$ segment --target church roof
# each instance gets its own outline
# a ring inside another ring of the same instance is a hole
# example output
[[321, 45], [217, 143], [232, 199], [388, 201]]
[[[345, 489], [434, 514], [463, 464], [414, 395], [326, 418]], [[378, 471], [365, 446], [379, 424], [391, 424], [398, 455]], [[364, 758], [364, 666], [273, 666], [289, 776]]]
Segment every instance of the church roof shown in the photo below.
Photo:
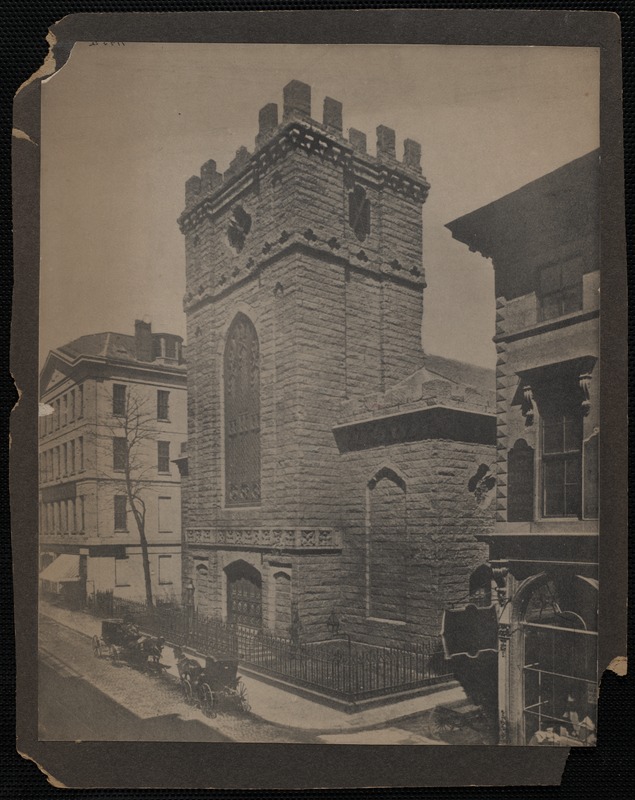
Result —
[[[424, 366], [413, 375], [422, 374], [431, 379], [438, 377], [448, 380], [457, 385], [469, 386], [487, 393], [493, 393], [495, 389], [495, 370], [456, 360], [436, 355], [426, 354], [424, 361]], [[405, 380], [410, 381], [413, 376]]]
[[495, 415], [495, 370], [431, 354], [425, 354], [423, 366], [403, 380], [381, 393], [370, 394], [366, 397], [349, 401], [343, 410], [340, 422], [345, 423], [366, 419], [415, 411], [434, 406], [442, 406], [473, 413]]

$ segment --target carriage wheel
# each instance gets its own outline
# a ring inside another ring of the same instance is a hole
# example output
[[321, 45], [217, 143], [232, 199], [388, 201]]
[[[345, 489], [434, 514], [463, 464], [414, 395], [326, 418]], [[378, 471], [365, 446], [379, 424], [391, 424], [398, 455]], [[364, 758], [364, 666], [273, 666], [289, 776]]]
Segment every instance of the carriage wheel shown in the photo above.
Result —
[[248, 692], [246, 687], [242, 680], [238, 679], [236, 686], [236, 695], [238, 707], [240, 711], [244, 713], [248, 713], [251, 709], [251, 707], [248, 698]]
[[185, 702], [189, 705], [194, 705], [194, 700], [192, 688], [190, 681], [185, 678], [181, 678], [181, 685], [184, 697]]
[[431, 725], [431, 731], [434, 736], [441, 738], [453, 728], [449, 723], [446, 718], [437, 712], [432, 714]]
[[202, 711], [207, 717], [212, 718], [216, 717], [216, 712], [215, 705], [216, 707], [215, 696], [210, 687], [206, 682], [200, 686], [199, 690], [200, 702]]
[[92, 647], [93, 653], [96, 658], [100, 658], [102, 654], [101, 649], [101, 643], [100, 639], [96, 634], [92, 638]]

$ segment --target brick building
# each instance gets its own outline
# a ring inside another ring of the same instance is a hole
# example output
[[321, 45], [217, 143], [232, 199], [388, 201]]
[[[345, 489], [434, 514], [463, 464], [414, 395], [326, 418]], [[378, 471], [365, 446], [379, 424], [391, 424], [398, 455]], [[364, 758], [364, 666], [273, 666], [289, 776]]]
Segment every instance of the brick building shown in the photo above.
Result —
[[497, 374], [497, 490], [495, 531], [481, 538], [490, 544], [490, 561], [500, 586], [499, 648], [499, 706], [502, 744], [593, 744], [597, 705], [598, 514], [599, 385], [599, 151], [594, 151], [447, 225], [455, 238], [492, 260], [495, 269]]
[[157, 601], [181, 600], [181, 556], [180, 481], [178, 468], [172, 463], [186, 437], [186, 372], [180, 336], [152, 332], [150, 324], [137, 320], [134, 335], [107, 332], [84, 336], [50, 352], [40, 375], [41, 402], [52, 407], [53, 413], [40, 418], [39, 438], [40, 528], [40, 577], [43, 590], [73, 594], [78, 605], [104, 591], [129, 599], [144, 600], [145, 595], [140, 538], [128, 500], [124, 472], [126, 461], [121, 452], [122, 441], [138, 423], [141, 442], [127, 461], [146, 507], [146, 527], [153, 593]]
[[377, 130], [377, 154], [368, 154], [365, 134], [351, 128], [344, 137], [341, 103], [326, 97], [322, 123], [311, 118], [311, 88], [295, 80], [285, 87], [282, 120], [274, 103], [261, 109], [254, 152], [241, 147], [224, 175], [209, 160], [186, 184], [186, 207], [178, 222], [185, 239], [188, 358], [188, 476], [185, 482], [184, 580], [193, 580], [197, 610], [256, 628], [263, 626], [286, 634], [296, 610], [306, 639], [328, 639], [328, 621], [333, 611], [348, 634], [367, 643], [401, 642], [439, 633], [442, 607], [470, 593], [470, 577], [486, 558], [486, 548], [474, 538], [493, 523], [486, 494], [467, 490], [471, 477], [484, 475], [495, 456], [494, 373], [423, 353], [421, 335], [424, 277], [422, 267], [422, 207], [430, 187], [420, 171], [420, 144], [406, 139], [402, 160], [396, 157], [395, 131], [382, 125]]

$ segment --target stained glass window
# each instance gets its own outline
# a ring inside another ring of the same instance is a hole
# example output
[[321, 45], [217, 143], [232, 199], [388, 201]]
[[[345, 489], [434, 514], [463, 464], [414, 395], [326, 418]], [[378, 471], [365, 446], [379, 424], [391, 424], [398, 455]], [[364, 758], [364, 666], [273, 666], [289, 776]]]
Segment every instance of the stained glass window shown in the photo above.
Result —
[[258, 336], [252, 323], [244, 314], [238, 313], [229, 330], [225, 346], [224, 361], [225, 462], [226, 506], [251, 506], [260, 504], [260, 362]]

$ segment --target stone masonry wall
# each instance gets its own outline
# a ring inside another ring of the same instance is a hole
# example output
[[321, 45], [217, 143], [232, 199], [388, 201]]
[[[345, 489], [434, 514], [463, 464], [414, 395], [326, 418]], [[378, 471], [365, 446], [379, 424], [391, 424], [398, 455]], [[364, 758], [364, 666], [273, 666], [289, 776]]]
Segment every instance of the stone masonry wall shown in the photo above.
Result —
[[[487, 545], [478, 542], [474, 536], [493, 530], [494, 506], [479, 507], [473, 494], [468, 491], [467, 484], [481, 463], [493, 464], [495, 457], [494, 445], [467, 444], [445, 440], [429, 440], [393, 446], [381, 451], [371, 449], [342, 455], [341, 474], [346, 501], [345, 508], [343, 568], [345, 572], [341, 612], [343, 628], [354, 637], [373, 644], [402, 643], [440, 634], [442, 610], [450, 604], [465, 602], [469, 589], [470, 573], [487, 560]], [[406, 585], [407, 607], [404, 622], [369, 618], [367, 611], [367, 519], [369, 496], [369, 483], [383, 468], [392, 469], [405, 483], [407, 526], [407, 565], [402, 578]]]
[[[421, 328], [423, 287], [421, 207], [429, 188], [419, 168], [420, 146], [406, 142], [403, 162], [396, 159], [394, 130], [379, 126], [377, 157], [368, 155], [364, 135], [352, 130], [345, 140], [335, 101], [326, 102], [324, 123], [311, 120], [306, 86], [294, 82], [285, 89], [285, 114], [281, 124], [270, 105], [262, 109], [256, 153], [241, 150], [223, 177], [211, 160], [187, 183], [185, 212], [180, 221], [186, 244], [189, 412], [187, 506], [188, 528], [332, 528], [344, 531], [344, 551], [262, 553], [246, 549], [227, 551], [191, 544], [184, 557], [184, 574], [198, 574], [197, 590], [210, 612], [222, 614], [226, 600], [223, 572], [230, 560], [242, 558], [260, 570], [263, 582], [263, 624], [280, 628], [276, 618], [286, 594], [275, 595], [279, 584], [297, 606], [306, 639], [326, 638], [328, 615], [336, 607], [346, 631], [369, 642], [402, 641], [439, 633], [442, 605], [465, 596], [470, 571], [484, 561], [486, 551], [473, 537], [489, 525], [489, 512], [479, 512], [465, 485], [480, 463], [494, 460], [489, 447], [430, 441], [340, 455], [332, 430], [346, 401], [386, 390], [422, 366]], [[258, 333], [260, 354], [261, 505], [256, 508], [225, 508], [224, 501], [223, 351], [226, 332], [238, 312], [248, 315]], [[407, 483], [408, 525], [408, 616], [404, 625], [367, 620], [365, 594], [366, 486], [386, 456], [400, 464]], [[361, 237], [349, 221], [349, 196], [357, 186], [370, 205], [368, 226]]]

